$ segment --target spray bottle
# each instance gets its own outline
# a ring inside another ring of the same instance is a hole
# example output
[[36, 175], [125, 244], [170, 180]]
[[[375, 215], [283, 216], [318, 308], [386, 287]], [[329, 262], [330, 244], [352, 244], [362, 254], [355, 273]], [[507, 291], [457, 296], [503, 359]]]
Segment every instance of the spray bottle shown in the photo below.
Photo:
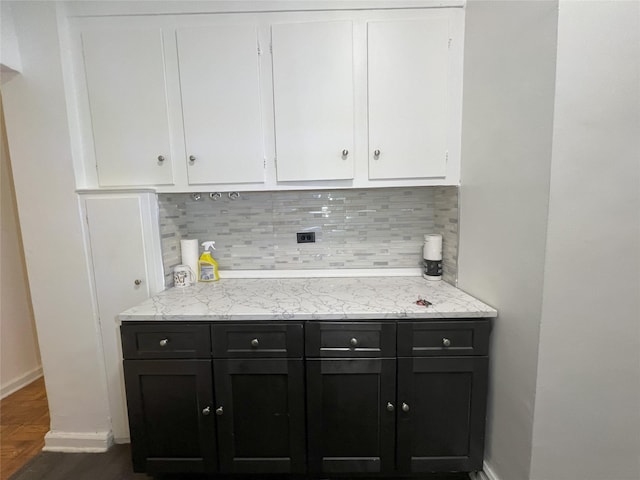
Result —
[[211, 282], [219, 280], [218, 264], [209, 251], [208, 249], [215, 250], [214, 241], [207, 241], [202, 243], [204, 250], [198, 262], [198, 280], [202, 282]]

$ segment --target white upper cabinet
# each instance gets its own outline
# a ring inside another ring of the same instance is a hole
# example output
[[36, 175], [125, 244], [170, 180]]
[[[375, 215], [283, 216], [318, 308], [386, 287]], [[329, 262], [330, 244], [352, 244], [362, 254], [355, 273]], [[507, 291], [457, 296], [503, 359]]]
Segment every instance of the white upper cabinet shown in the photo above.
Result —
[[388, 179], [445, 177], [447, 160], [448, 108], [449, 16], [436, 14], [429, 18], [413, 20], [372, 21], [367, 24], [368, 70], [369, 179]]
[[94, 149], [99, 186], [169, 185], [173, 183], [169, 128], [164, 54], [161, 28], [109, 28], [82, 32], [82, 49], [92, 128]]
[[459, 184], [462, 111], [462, 78], [464, 31], [464, 9], [457, 5], [451, 8], [363, 9], [196, 14], [86, 16], [71, 19], [71, 49], [76, 62], [64, 62], [72, 66], [76, 98], [67, 104], [77, 107], [75, 150], [84, 157], [77, 162], [79, 183], [84, 187], [154, 186], [160, 192], [181, 192], [389, 187]]
[[256, 25], [214, 25], [177, 29], [177, 41], [187, 167], [189, 184], [260, 183], [265, 181], [264, 164], [265, 158], [261, 114], [258, 37]]
[[354, 106], [353, 63], [353, 26], [351, 21], [332, 21], [277, 24], [271, 26], [272, 44], [274, 111], [275, 125], [275, 147], [278, 181], [302, 181], [352, 179], [354, 174]]

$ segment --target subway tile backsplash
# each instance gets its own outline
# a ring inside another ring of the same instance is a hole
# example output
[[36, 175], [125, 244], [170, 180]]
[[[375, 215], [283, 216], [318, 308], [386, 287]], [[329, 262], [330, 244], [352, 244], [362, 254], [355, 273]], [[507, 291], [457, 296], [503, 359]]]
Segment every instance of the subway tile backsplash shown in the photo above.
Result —
[[[206, 240], [216, 240], [215, 256], [222, 270], [253, 270], [403, 268], [420, 266], [424, 233], [441, 233], [443, 237], [443, 279], [454, 284], [457, 277], [458, 226], [458, 187], [440, 186], [432, 187], [265, 192], [242, 193], [233, 201], [225, 194], [215, 202], [206, 193], [197, 201], [189, 194], [159, 194], [160, 224], [166, 284], [172, 285], [171, 271], [180, 261], [180, 239], [197, 238], [200, 243]], [[297, 244], [296, 232], [315, 232], [316, 243]]]

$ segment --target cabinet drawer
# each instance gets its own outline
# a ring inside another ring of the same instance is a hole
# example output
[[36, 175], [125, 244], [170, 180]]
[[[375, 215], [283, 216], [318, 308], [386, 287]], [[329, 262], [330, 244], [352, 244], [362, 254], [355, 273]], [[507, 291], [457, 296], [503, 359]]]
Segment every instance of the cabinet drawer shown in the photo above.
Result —
[[137, 325], [122, 324], [121, 329], [123, 355], [125, 359], [184, 358], [205, 358], [210, 357], [211, 345], [208, 325], [196, 325], [192, 324], [182, 325], [159, 325], [155, 324], [149, 325]]
[[395, 338], [396, 330], [396, 323], [374, 322], [308, 322], [306, 329], [306, 353], [308, 357], [390, 357], [395, 356], [396, 346]]
[[412, 356], [479, 355], [483, 356], [488, 354], [488, 348], [490, 328], [490, 321], [451, 321], [447, 322], [419, 322], [399, 323], [398, 328], [398, 356]]
[[303, 357], [303, 331], [302, 324], [257, 324], [229, 325], [212, 325], [213, 353], [214, 358], [240, 358], [263, 357]]

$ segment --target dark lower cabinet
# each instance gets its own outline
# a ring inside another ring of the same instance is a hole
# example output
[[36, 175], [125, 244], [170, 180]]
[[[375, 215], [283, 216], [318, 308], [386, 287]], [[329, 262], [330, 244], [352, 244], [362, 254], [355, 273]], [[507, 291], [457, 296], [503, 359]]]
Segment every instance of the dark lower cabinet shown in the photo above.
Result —
[[307, 359], [307, 407], [308, 431], [309, 472], [314, 474], [323, 473], [371, 473], [394, 472], [395, 428], [395, 359]]
[[213, 407], [212, 360], [124, 360], [124, 368], [134, 470], [138, 472], [158, 473], [171, 472], [204, 472], [216, 470], [216, 446], [214, 416], [207, 414]]
[[122, 327], [125, 378], [134, 470], [151, 474], [198, 473], [274, 475], [307, 474], [315, 478], [361, 476], [392, 478], [402, 476], [417, 478], [429, 472], [468, 472], [482, 469], [487, 388], [489, 319], [419, 320], [358, 322], [310, 321], [306, 323], [236, 322], [125, 322]]
[[304, 473], [306, 469], [306, 448], [304, 398], [304, 369], [302, 359], [226, 359], [214, 360], [219, 465], [221, 473]]
[[483, 459], [488, 357], [417, 357], [417, 358], [398, 358], [398, 404], [397, 443], [397, 469], [404, 473], [414, 473], [481, 470]]

